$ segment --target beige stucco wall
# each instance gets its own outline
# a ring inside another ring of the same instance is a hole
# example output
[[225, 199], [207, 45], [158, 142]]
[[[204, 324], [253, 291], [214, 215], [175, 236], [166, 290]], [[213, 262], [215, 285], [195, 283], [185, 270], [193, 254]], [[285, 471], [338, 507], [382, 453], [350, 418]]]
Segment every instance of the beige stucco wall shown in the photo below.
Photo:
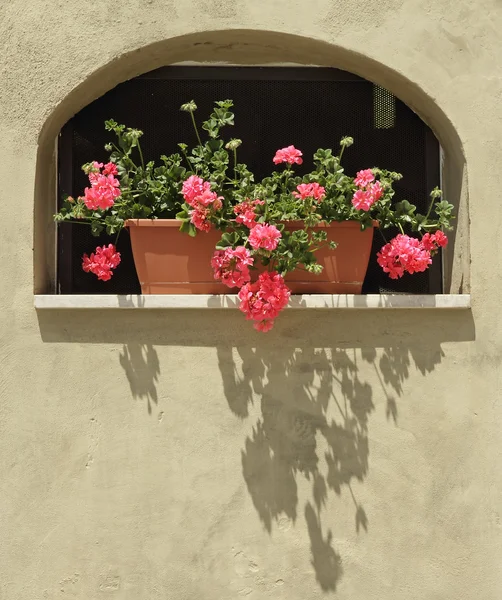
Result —
[[[2, 145], [0, 167], [0, 599], [31, 600], [63, 598], [135, 600], [318, 599], [327, 595], [346, 600], [498, 600], [502, 595], [501, 349], [500, 284], [502, 211], [499, 192], [502, 157], [501, 0], [311, 0], [158, 0], [88, 1], [11, 0], [0, 5], [0, 130]], [[465, 290], [469, 276], [473, 307], [470, 311], [333, 312], [287, 311], [268, 335], [259, 335], [233, 311], [88, 312], [34, 311], [32, 293], [50, 288], [53, 230], [48, 220], [54, 205], [53, 147], [58, 128], [78, 109], [123, 79], [161, 65], [183, 60], [214, 60], [241, 63], [294, 62], [332, 65], [347, 69], [388, 87], [411, 106], [434, 128], [445, 149], [445, 184], [460, 213], [451, 278], [452, 291]]]

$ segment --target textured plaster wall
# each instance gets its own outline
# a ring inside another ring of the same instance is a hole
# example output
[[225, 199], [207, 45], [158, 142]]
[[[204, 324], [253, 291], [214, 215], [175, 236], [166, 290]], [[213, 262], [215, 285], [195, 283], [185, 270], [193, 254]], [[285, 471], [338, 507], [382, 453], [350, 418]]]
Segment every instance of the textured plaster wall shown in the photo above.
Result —
[[[502, 154], [501, 4], [499, 0], [370, 0], [364, 4], [353, 0], [153, 0], [93, 1], [11, 0], [0, 5], [0, 132], [2, 144], [0, 177], [0, 600], [79, 599], [155, 600], [314, 599], [334, 596], [344, 600], [497, 600], [502, 596], [501, 352], [500, 283], [502, 210], [499, 195]], [[233, 312], [34, 312], [33, 291], [47, 291], [51, 278], [53, 229], [49, 223], [54, 201], [53, 147], [58, 129], [75, 111], [120, 81], [157, 66], [183, 60], [215, 60], [239, 63], [296, 62], [339, 66], [385, 85], [411, 106], [433, 127], [446, 150], [446, 187], [461, 209], [450, 275], [454, 290], [465, 289], [469, 266], [473, 312], [338, 312], [288, 311], [269, 335], [258, 335]]]

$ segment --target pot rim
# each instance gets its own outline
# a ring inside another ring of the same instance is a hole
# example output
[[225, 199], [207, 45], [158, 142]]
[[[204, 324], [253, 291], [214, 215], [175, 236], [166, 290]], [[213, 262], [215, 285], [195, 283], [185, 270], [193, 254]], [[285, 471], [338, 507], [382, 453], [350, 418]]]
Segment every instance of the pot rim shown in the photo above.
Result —
[[[127, 219], [124, 223], [124, 227], [180, 227], [182, 222], [177, 219]], [[360, 221], [352, 220], [346, 220], [344, 221], [332, 221], [330, 224], [322, 223], [314, 227], [318, 228], [345, 227], [351, 228], [360, 227]], [[304, 221], [286, 221], [284, 223], [286, 227], [298, 227]], [[379, 227], [379, 222], [373, 219], [373, 227]]]

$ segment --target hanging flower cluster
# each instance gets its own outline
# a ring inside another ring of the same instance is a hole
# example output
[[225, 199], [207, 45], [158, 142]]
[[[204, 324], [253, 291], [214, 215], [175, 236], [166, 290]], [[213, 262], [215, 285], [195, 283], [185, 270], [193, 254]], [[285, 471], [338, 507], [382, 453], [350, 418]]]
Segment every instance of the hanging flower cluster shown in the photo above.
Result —
[[270, 272], [267, 271], [259, 275], [257, 282], [244, 285], [241, 289], [238, 294], [240, 301], [240, 310], [246, 314], [246, 319], [255, 321], [254, 328], [264, 332], [269, 331], [273, 326], [275, 318], [279, 315], [280, 311], [285, 308], [288, 303], [290, 296], [290, 291], [281, 275], [274, 271]]
[[107, 246], [97, 247], [94, 253], [89, 256], [86, 254], [83, 255], [82, 267], [85, 272], [90, 272], [96, 275], [99, 280], [106, 281], [110, 280], [113, 274], [112, 270], [116, 268], [120, 264], [121, 260], [120, 254], [112, 243]]
[[392, 279], [397, 279], [401, 277], [406, 273], [413, 274], [419, 272], [424, 272], [432, 262], [432, 255], [438, 251], [439, 247], [445, 247], [448, 241], [446, 236], [441, 230], [433, 234], [426, 233], [421, 240], [403, 234], [399, 234], [383, 247], [377, 254], [377, 262]]
[[[181, 230], [193, 236], [215, 230], [223, 232], [211, 260], [214, 278], [239, 293], [240, 309], [259, 331], [268, 331], [289, 300], [288, 273], [301, 268], [318, 275], [323, 267], [316, 262], [316, 252], [323, 247], [335, 249], [336, 243], [327, 241], [326, 229], [317, 225], [356, 220], [363, 230], [377, 223], [380, 232], [391, 227], [400, 233], [384, 244], [377, 255], [377, 263], [391, 279], [425, 271], [434, 257], [449, 242], [443, 230], [451, 229], [453, 206], [442, 199], [440, 189], [432, 190], [430, 205], [426, 214], [419, 214], [416, 206], [405, 200], [395, 201], [393, 185], [402, 178], [400, 174], [375, 167], [359, 170], [354, 177], [346, 175], [340, 161], [344, 152], [355, 142], [351, 137], [342, 138], [338, 154], [330, 149], [318, 149], [313, 156], [313, 171], [299, 176], [294, 170], [303, 164], [303, 152], [292, 145], [278, 149], [272, 159], [273, 164], [281, 166], [259, 181], [246, 165], [237, 161], [237, 150], [243, 142], [238, 139], [222, 140], [220, 129], [233, 125], [232, 100], [216, 101], [213, 111], [202, 127], [209, 137], [204, 143], [193, 114], [197, 108], [194, 101], [182, 105], [181, 110], [190, 113], [198, 144], [190, 150], [186, 144], [179, 144], [179, 153], [161, 157], [162, 165], [144, 161], [139, 139], [143, 133], [110, 120], [104, 126], [118, 137], [118, 144], [104, 146], [110, 153], [110, 163], [92, 162], [82, 167], [90, 180], [81, 198], [67, 198], [55, 220], [89, 223], [93, 234], [118, 235], [127, 219], [178, 218]], [[114, 244], [100, 246], [89, 256], [83, 255], [82, 268], [107, 282], [121, 261]], [[286, 222], [295, 222], [299, 227], [285, 227]], [[140, 165], [134, 158], [136, 152]]]

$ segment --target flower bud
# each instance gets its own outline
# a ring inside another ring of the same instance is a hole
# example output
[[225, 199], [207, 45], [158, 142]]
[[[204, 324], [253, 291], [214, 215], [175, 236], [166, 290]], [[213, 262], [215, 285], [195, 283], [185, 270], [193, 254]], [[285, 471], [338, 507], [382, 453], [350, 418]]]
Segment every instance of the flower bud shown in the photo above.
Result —
[[231, 139], [225, 146], [226, 149], [230, 150], [234, 150], [238, 148], [242, 143], [242, 140], [238, 139]]
[[180, 108], [181, 111], [193, 113], [198, 108], [193, 100], [189, 102], [182, 105]]

